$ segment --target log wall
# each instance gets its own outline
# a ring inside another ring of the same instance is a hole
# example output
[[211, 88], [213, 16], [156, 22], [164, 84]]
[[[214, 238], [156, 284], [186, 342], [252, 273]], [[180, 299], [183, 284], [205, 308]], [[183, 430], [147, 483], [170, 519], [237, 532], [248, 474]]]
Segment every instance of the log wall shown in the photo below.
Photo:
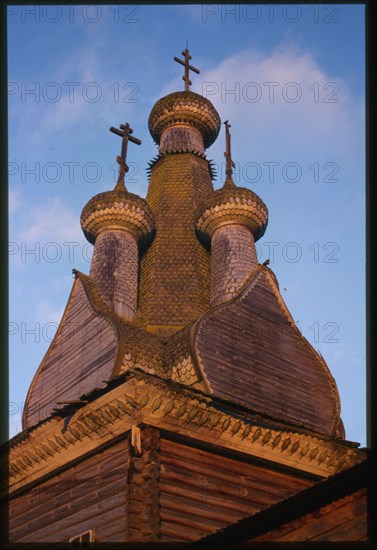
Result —
[[312, 482], [254, 464], [223, 456], [162, 438], [161, 443], [160, 489], [161, 539], [165, 541], [193, 541], [224, 527], [245, 516], [250, 515], [308, 486]]
[[129, 441], [125, 439], [42, 483], [10, 501], [9, 512], [9, 534], [11, 542], [65, 542], [87, 530], [95, 528], [95, 541], [125, 541], [126, 529], [127, 480], [129, 452]]
[[224, 455], [214, 449], [204, 449], [191, 442], [173, 441], [165, 435], [161, 437], [158, 429], [147, 427], [133, 430], [128, 437], [68, 468], [11, 500], [10, 505], [10, 542], [64, 542], [94, 528], [96, 542], [155, 542], [194, 541], [236, 522], [296, 493], [315, 483], [312, 479], [299, 477], [292, 471], [280, 469], [237, 456]]

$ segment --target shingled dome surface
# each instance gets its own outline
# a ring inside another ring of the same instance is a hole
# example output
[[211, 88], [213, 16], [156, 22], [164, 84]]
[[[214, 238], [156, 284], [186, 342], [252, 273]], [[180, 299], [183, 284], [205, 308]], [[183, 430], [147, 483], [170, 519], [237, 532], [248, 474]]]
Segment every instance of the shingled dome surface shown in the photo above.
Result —
[[128, 192], [124, 186], [118, 185], [113, 191], [106, 192], [95, 195], [85, 206], [82, 211], [80, 219], [82, 229], [88, 241], [93, 244], [100, 229], [112, 226], [125, 228], [134, 233], [137, 238], [146, 241], [152, 236], [155, 229], [153, 215], [146, 201], [137, 195], [132, 193]]
[[199, 130], [203, 137], [205, 149], [213, 144], [219, 133], [221, 125], [220, 117], [216, 110], [210, 101], [202, 96], [190, 91], [184, 91], [170, 94], [160, 99], [154, 106], [149, 117], [148, 124], [149, 130], [155, 142], [159, 145], [162, 132], [169, 126], [178, 123], [185, 123], [191, 125]]
[[261, 238], [265, 232], [268, 221], [268, 210], [266, 206], [259, 196], [247, 188], [237, 187], [234, 185], [225, 185], [224, 187], [214, 192], [204, 200], [197, 212], [196, 217], [196, 227], [199, 234], [203, 241], [207, 243], [215, 229], [220, 226], [226, 224], [235, 223], [247, 226], [253, 234], [255, 241]]

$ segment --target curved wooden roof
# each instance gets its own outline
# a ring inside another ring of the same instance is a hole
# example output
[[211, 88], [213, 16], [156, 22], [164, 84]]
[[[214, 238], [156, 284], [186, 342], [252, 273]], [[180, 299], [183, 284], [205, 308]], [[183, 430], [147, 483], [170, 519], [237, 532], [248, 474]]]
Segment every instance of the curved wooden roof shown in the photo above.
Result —
[[196, 322], [194, 341], [198, 362], [205, 375], [213, 394], [280, 420], [333, 436], [339, 427], [340, 401], [336, 385], [324, 360], [300, 333], [282, 298], [272, 272], [262, 264], [255, 271], [234, 299], [211, 309]]
[[132, 367], [191, 387], [277, 420], [332, 436], [345, 437], [340, 418], [340, 402], [336, 384], [325, 362], [298, 330], [280, 294], [275, 277], [269, 268], [261, 264], [233, 300], [210, 309], [196, 321], [169, 338], [163, 339], [117, 317], [101, 299], [93, 279], [78, 272], [61, 322], [55, 337], [34, 378], [27, 397], [24, 413], [24, 429], [34, 425], [51, 415], [61, 402], [72, 402], [98, 387], [104, 387], [110, 379]]
[[154, 374], [164, 375], [162, 350], [164, 346], [155, 336], [118, 318], [102, 300], [98, 292], [95, 282], [89, 277], [76, 271], [76, 277], [60, 324], [53, 340], [34, 377], [27, 396], [23, 416], [23, 429], [28, 428], [46, 419], [57, 409], [61, 408], [63, 403], [72, 403], [96, 388], [104, 388], [109, 380], [131, 366], [142, 369]]

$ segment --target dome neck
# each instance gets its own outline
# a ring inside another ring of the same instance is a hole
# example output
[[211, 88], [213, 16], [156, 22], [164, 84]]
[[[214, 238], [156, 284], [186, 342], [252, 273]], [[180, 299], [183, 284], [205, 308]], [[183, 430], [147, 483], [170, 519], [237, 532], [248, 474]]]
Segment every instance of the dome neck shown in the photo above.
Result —
[[204, 154], [204, 144], [203, 137], [200, 131], [192, 125], [185, 123], [178, 122], [171, 125], [164, 129], [161, 135], [159, 147], [159, 152], [162, 154], [173, 152], [191, 152]]

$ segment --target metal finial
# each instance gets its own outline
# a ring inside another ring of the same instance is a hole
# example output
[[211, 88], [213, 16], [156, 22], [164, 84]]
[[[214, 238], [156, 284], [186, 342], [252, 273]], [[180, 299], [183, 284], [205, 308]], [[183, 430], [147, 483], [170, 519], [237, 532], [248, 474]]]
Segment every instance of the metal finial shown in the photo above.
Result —
[[200, 70], [192, 66], [189, 62], [192, 58], [192, 57], [189, 52], [188, 47], [188, 40], [186, 43], [186, 48], [185, 50], [181, 52], [185, 59], [184, 61], [176, 57], [173, 58], [174, 60], [184, 66], [185, 68], [184, 76], [181, 78], [184, 80], [185, 84], [185, 91], [189, 91], [189, 88], [192, 83], [189, 77], [189, 72], [190, 70], [196, 73], [196, 74], [200, 74]]
[[231, 135], [229, 129], [231, 126], [228, 121], [227, 119], [224, 123], [226, 130], [226, 152], [224, 152], [224, 156], [226, 159], [226, 182], [224, 183], [231, 182], [234, 184], [232, 176], [233, 172], [233, 168], [235, 168], [235, 164], [232, 159], [231, 154]]
[[122, 137], [121, 155], [116, 157], [116, 159], [119, 165], [119, 174], [117, 182], [117, 186], [124, 186], [125, 182], [125, 174], [128, 172], [129, 168], [126, 162], [128, 145], [128, 140], [138, 145], [142, 143], [139, 139], [132, 136], [133, 130], [128, 123], [120, 125], [120, 130], [114, 127], [110, 127], [110, 131], [118, 136]]

